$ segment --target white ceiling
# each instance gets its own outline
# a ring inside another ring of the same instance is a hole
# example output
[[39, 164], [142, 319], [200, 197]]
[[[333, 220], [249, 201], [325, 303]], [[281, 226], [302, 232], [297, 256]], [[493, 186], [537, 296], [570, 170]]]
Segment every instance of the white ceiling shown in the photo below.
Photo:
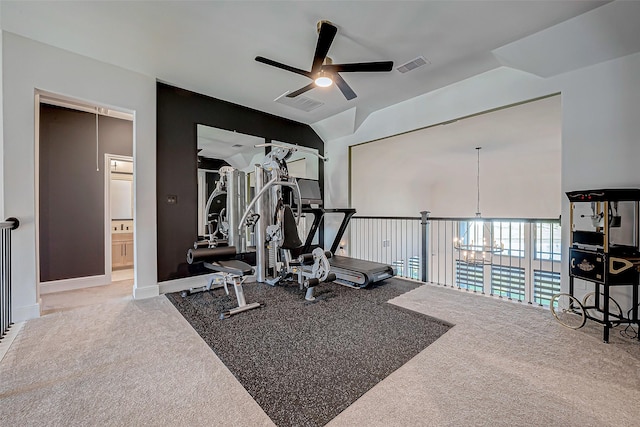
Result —
[[244, 169], [251, 165], [251, 162], [256, 155], [264, 155], [265, 151], [264, 147], [255, 147], [256, 144], [265, 144], [265, 139], [253, 136], [198, 124], [197, 127], [197, 146], [199, 150], [199, 156], [224, 160], [232, 166], [239, 169]]
[[253, 154], [264, 153], [264, 147], [255, 147], [256, 144], [265, 144], [265, 139], [249, 135], [198, 124], [197, 127], [197, 137], [198, 139], [197, 146], [200, 151], [199, 155], [204, 157], [226, 159], [240, 153], [249, 153], [253, 158]]
[[[4, 30], [151, 76], [173, 85], [304, 123], [311, 124], [356, 107], [358, 118], [366, 117], [369, 113], [500, 66], [516, 54], [522, 56], [514, 42], [608, 3], [600, 1], [229, 1], [3, 1], [1, 5], [1, 23]], [[396, 62], [391, 73], [351, 73], [342, 75], [359, 96], [348, 102], [335, 87], [314, 89], [304, 94], [325, 104], [312, 112], [305, 112], [272, 101], [287, 91], [293, 91], [309, 83], [306, 77], [258, 63], [253, 59], [259, 55], [302, 69], [310, 69], [317, 38], [316, 23], [322, 19], [331, 20], [339, 29], [328, 55], [337, 63], [388, 60]], [[421, 55], [431, 63], [406, 74], [398, 73], [396, 67]], [[626, 52], [636, 50], [636, 39], [632, 31]], [[507, 45], [499, 58], [492, 51]]]

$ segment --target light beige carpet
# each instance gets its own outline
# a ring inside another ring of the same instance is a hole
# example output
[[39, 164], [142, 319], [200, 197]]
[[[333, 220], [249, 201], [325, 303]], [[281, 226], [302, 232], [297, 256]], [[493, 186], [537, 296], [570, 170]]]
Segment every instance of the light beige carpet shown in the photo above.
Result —
[[472, 294], [428, 284], [392, 300], [395, 304], [451, 322], [456, 325], [434, 343], [366, 394], [334, 420], [331, 426], [356, 425], [379, 426], [581, 426], [640, 426], [640, 343], [636, 340], [622, 339], [618, 331], [613, 330], [610, 344], [603, 344], [601, 328], [593, 323], [579, 330], [570, 330], [556, 322], [548, 310]]
[[[621, 338], [615, 330], [610, 345], [601, 343], [601, 328], [592, 326], [573, 332], [556, 323], [548, 311], [434, 286], [426, 285], [393, 300], [397, 304], [456, 324], [452, 329], [364, 395], [328, 424], [337, 426], [636, 426], [640, 416], [640, 343]], [[27, 322], [0, 364], [0, 424], [10, 426], [38, 426], [42, 425], [177, 426], [221, 425], [246, 426], [273, 425], [266, 415], [164, 296], [142, 301], [121, 300], [54, 314]], [[290, 411], [297, 407], [292, 401]]]
[[171, 426], [240, 425], [274, 425], [270, 420], [167, 299], [163, 296], [143, 301], [121, 300], [57, 313], [27, 322], [0, 364], [0, 426]]
[[128, 270], [120, 270], [112, 272], [112, 282], [111, 284], [45, 294], [41, 295], [41, 315], [46, 315], [61, 311], [72, 310], [80, 307], [98, 304], [116, 299], [132, 299], [134, 281], [133, 276], [133, 270]]

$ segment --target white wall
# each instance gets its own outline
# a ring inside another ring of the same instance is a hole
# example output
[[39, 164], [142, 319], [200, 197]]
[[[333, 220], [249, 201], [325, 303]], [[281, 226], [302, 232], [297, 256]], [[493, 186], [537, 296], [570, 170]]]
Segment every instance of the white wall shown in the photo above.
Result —
[[[558, 78], [563, 89], [562, 184], [563, 191], [596, 188], [640, 187], [640, 145], [638, 141], [640, 134], [640, 122], [638, 112], [640, 108], [640, 53], [562, 75]], [[628, 300], [619, 295], [630, 295], [629, 287], [620, 287], [612, 289], [612, 294], [626, 312], [629, 307]], [[563, 196], [563, 242], [569, 242], [569, 227], [565, 226], [569, 217], [569, 202]], [[562, 267], [564, 286], [567, 287], [568, 265], [565, 261]], [[563, 259], [568, 259], [568, 243], [563, 246]]]
[[156, 84], [155, 79], [9, 33], [3, 31], [3, 54], [4, 154], [4, 208], [7, 215], [17, 217], [22, 223], [13, 236], [13, 295], [14, 319], [18, 321], [39, 316], [39, 302], [37, 298], [35, 208], [35, 105], [34, 96], [36, 88], [104, 106], [133, 112], [135, 116], [134, 128], [135, 210], [135, 263], [136, 267], [134, 297], [144, 297], [158, 295], [156, 259], [156, 190], [155, 186], [156, 156], [156, 124], [155, 106]]
[[478, 153], [475, 147], [480, 146], [480, 211], [484, 217], [537, 218], [556, 218], [560, 215], [561, 129], [561, 96], [555, 96], [468, 118], [442, 126], [436, 126], [352, 147], [351, 152], [351, 204], [360, 215], [419, 216], [419, 211], [428, 210], [436, 217], [473, 217], [477, 209], [477, 187]]
[[[512, 104], [560, 92], [559, 83], [505, 67], [502, 67], [373, 113], [369, 117], [354, 134], [333, 140], [325, 140], [325, 154], [331, 160], [325, 164], [325, 190], [327, 207], [345, 207], [349, 205], [349, 146], [407, 132]], [[327, 219], [325, 233], [326, 242], [331, 242], [339, 224]], [[391, 173], [388, 169], [379, 173]], [[319, 127], [330, 125], [326, 123]]]
[[345, 137], [326, 141], [325, 153], [331, 159], [325, 166], [325, 189], [327, 189], [329, 206], [345, 206], [348, 202], [348, 174], [349, 167], [348, 158], [348, 146], [375, 140], [426, 127], [484, 111], [559, 92], [560, 87], [552, 82], [523, 72], [503, 67], [496, 69], [433, 92], [409, 100], [384, 109], [371, 114], [355, 133]]
[[[502, 67], [431, 93], [413, 99], [372, 114], [352, 136], [326, 141], [327, 152], [332, 161], [326, 164], [325, 185], [328, 207], [348, 206], [348, 146], [451, 120], [471, 114], [559, 92], [562, 97], [562, 192], [556, 195], [562, 202], [563, 241], [568, 243], [568, 202], [563, 192], [579, 189], [617, 187], [640, 187], [640, 145], [637, 141], [640, 134], [640, 121], [637, 116], [640, 109], [640, 54], [635, 54], [545, 79], [508, 68]], [[568, 277], [567, 264], [563, 263], [563, 287], [567, 289]], [[563, 252], [563, 258], [567, 259], [568, 254]]]
[[[1, 102], [3, 98], [3, 85], [0, 83], [0, 220], [5, 220], [4, 211], [4, 137], [3, 102]], [[0, 82], [3, 82], [3, 34], [0, 30]], [[0, 3], [0, 18], [2, 11], [2, 7]]]
[[[389, 156], [381, 156], [378, 152], [384, 144], [375, 149], [369, 150], [358, 147], [352, 151], [351, 178], [351, 206], [357, 210], [358, 215], [409, 216], [419, 217], [421, 211], [428, 211], [435, 217], [474, 217], [477, 207], [477, 159], [475, 150], [471, 148], [468, 152], [434, 156], [430, 159], [419, 155], [415, 150], [413, 158]], [[558, 218], [560, 214], [560, 146], [557, 150], [537, 153], [512, 152], [496, 149], [482, 148], [480, 166], [480, 211], [485, 218]], [[387, 170], [378, 168], [387, 165]]]

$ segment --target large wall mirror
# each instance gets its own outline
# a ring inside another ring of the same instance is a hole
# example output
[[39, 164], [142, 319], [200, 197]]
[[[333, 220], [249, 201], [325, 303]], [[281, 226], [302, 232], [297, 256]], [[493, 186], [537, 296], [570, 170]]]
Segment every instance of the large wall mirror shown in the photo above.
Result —
[[[207, 218], [205, 212], [208, 199], [214, 191], [217, 183], [220, 178], [219, 169], [224, 166], [229, 166], [249, 174], [253, 172], [253, 165], [264, 157], [264, 148], [254, 146], [263, 143], [265, 139], [253, 136], [198, 124], [197, 129], [198, 169], [198, 235], [203, 236], [206, 232]], [[220, 211], [221, 207], [212, 206], [210, 210]], [[252, 198], [252, 193], [248, 192], [248, 200]]]
[[[263, 143], [267, 141], [283, 141], [319, 150], [320, 154], [324, 154], [324, 143], [309, 125], [296, 122], [158, 82], [157, 87], [157, 137], [156, 156], [158, 173], [156, 183], [157, 205], [157, 277], [159, 282], [188, 277], [198, 273], [187, 263], [185, 252], [191, 247], [198, 234], [198, 142], [212, 144], [204, 139], [206, 131], [217, 131], [237, 137], [247, 138]], [[210, 136], [212, 140], [222, 141], [213, 152], [199, 153], [212, 159], [225, 159], [230, 164], [241, 157], [220, 150], [239, 149], [242, 147], [232, 147], [238, 143], [253, 150], [254, 143], [221, 139], [219, 133], [217, 138]], [[306, 168], [305, 174], [317, 170], [321, 189], [325, 169], [316, 159], [313, 167]], [[252, 169], [252, 160], [244, 160], [246, 167]], [[320, 242], [323, 238], [323, 231], [321, 227]], [[203, 137], [198, 139], [198, 132]], [[226, 129], [233, 132], [219, 130]]]
[[[219, 171], [222, 166], [229, 166], [243, 172], [247, 175], [247, 205], [255, 195], [255, 183], [254, 179], [255, 169], [255, 164], [261, 164], [265, 156], [265, 146], [255, 146], [265, 144], [265, 139], [254, 136], [198, 124], [197, 129], [198, 171], [198, 235], [203, 236], [208, 232], [207, 228], [210, 212], [219, 212], [222, 206], [215, 207], [216, 198], [209, 205], [209, 213], [206, 212], [208, 199], [214, 191], [217, 183], [220, 178]], [[291, 177], [319, 180], [319, 159], [313, 152], [317, 154], [317, 150], [301, 146], [287, 161], [289, 173]], [[300, 222], [299, 234], [304, 241], [312, 220], [307, 221], [303, 216]], [[274, 144], [289, 146], [293, 145], [277, 141], [270, 141]], [[251, 237], [249, 244], [253, 243]], [[318, 236], [313, 240], [318, 241]]]

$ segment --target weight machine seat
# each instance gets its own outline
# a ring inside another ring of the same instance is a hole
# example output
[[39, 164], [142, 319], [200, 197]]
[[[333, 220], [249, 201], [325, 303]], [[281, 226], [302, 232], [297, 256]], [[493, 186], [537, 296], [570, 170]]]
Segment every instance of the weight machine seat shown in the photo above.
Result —
[[283, 236], [284, 234], [283, 242], [281, 246], [282, 249], [289, 250], [298, 249], [304, 245], [299, 237], [296, 223], [295, 218], [291, 209], [289, 205], [285, 205], [283, 213]]
[[242, 261], [236, 260], [225, 260], [212, 263], [204, 262], [205, 267], [211, 270], [218, 272], [226, 273], [238, 276], [242, 276], [249, 275], [253, 273], [252, 267], [248, 264]]

